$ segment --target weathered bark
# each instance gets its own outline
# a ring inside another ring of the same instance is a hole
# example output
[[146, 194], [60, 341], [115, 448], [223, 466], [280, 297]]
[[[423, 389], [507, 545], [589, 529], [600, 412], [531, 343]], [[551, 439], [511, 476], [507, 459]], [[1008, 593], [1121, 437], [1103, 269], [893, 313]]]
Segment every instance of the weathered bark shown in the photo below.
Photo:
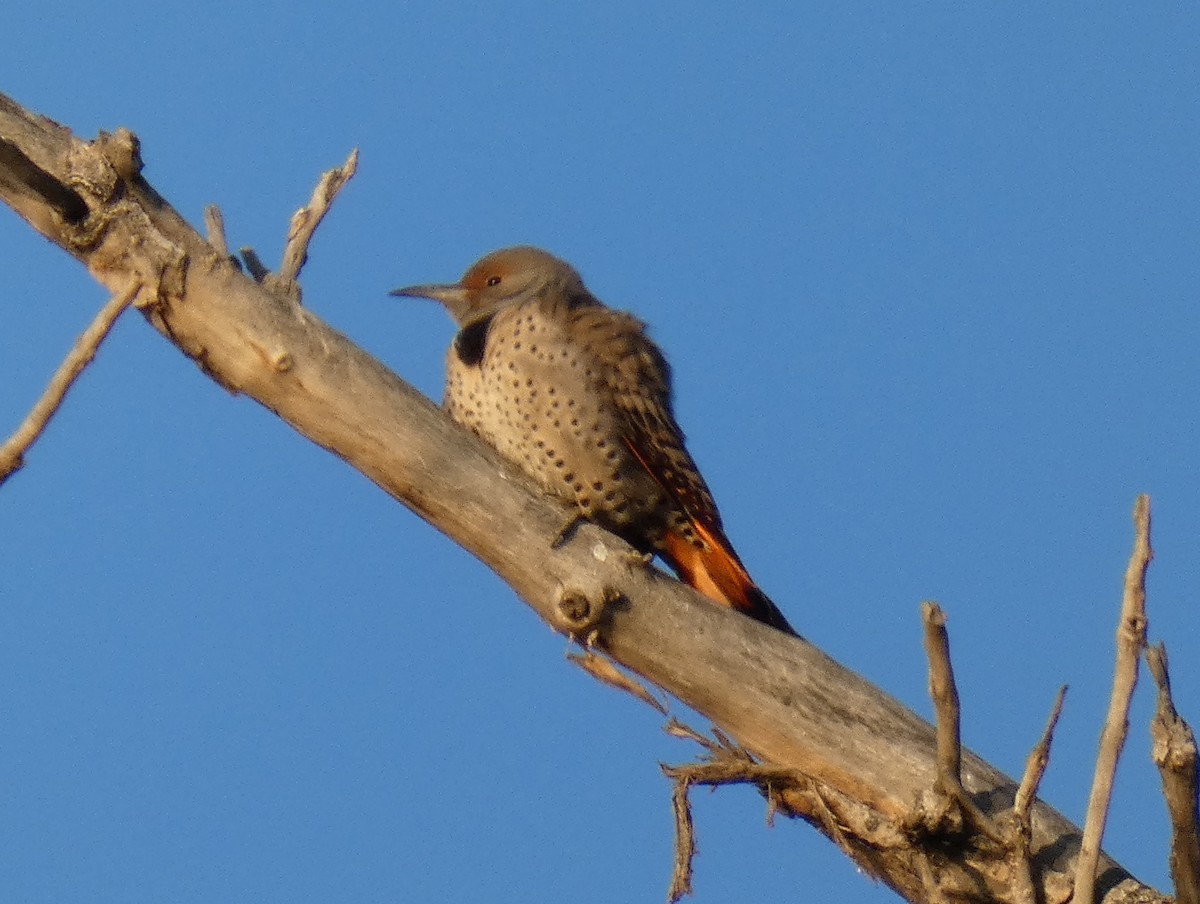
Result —
[[[554, 547], [569, 513], [540, 494], [482, 444], [447, 420], [439, 409], [355, 345], [280, 293], [266, 291], [207, 243], [142, 178], [135, 140], [125, 133], [88, 143], [0, 96], [0, 197], [41, 233], [79, 259], [108, 289], [119, 293], [136, 280], [145, 285], [137, 303], [147, 321], [223, 387], [252, 397], [313, 441], [330, 450], [495, 570], [541, 617], [560, 630], [594, 628], [597, 648], [701, 713], [766, 763], [795, 769], [795, 778], [771, 783], [781, 807], [814, 823], [866, 869], [910, 900], [1016, 901], [1013, 858], [1003, 846], [954, 821], [933, 791], [936, 776], [934, 730], [926, 722], [807, 643], [710, 604], [682, 585], [634, 561], [628, 546], [592, 525], [584, 525]], [[1069, 898], [1080, 830], [1040, 802], [1034, 807], [1031, 848], [1038, 900], [1053, 904]], [[1017, 784], [972, 754], [963, 754], [963, 784], [980, 809], [1004, 826]], [[1107, 859], [1101, 861], [1098, 900], [1166, 900]]]

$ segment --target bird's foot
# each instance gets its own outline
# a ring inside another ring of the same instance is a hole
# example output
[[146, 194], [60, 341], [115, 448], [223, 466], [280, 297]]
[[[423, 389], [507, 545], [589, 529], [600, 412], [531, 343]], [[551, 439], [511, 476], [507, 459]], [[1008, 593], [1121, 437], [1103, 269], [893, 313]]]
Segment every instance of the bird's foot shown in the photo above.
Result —
[[583, 514], [577, 511], [569, 519], [562, 527], [551, 542], [551, 549], [556, 549], [560, 547], [569, 540], [580, 525], [588, 520]]

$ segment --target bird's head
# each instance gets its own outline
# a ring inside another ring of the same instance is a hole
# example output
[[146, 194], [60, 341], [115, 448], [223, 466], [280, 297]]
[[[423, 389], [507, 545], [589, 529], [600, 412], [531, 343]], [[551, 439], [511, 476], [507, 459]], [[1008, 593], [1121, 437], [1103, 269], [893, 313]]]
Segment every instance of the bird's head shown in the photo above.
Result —
[[428, 298], [443, 303], [459, 327], [495, 312], [505, 304], [525, 299], [550, 290], [559, 290], [569, 297], [586, 294], [581, 278], [575, 269], [565, 262], [542, 250], [531, 246], [518, 246], [492, 252], [474, 263], [458, 283], [416, 285], [394, 290], [390, 294], [396, 296]]

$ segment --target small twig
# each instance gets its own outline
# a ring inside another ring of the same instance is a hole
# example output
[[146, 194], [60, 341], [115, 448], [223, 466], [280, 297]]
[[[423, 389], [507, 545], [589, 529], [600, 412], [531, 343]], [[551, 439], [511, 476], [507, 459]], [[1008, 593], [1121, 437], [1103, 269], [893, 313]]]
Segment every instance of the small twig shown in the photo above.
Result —
[[278, 276], [279, 280], [285, 284], [295, 283], [307, 259], [307, 249], [315, 230], [329, 209], [335, 197], [356, 172], [359, 151], [355, 147], [342, 166], [323, 173], [307, 206], [297, 211], [292, 218]]
[[222, 213], [217, 205], [211, 204], [204, 209], [204, 217], [208, 242], [222, 257], [230, 257]]
[[1165, 645], [1161, 643], [1146, 650], [1147, 664], [1158, 688], [1156, 712], [1151, 723], [1152, 756], [1159, 769], [1172, 829], [1170, 867], [1178, 904], [1200, 904], [1200, 816], [1197, 811], [1197, 746], [1193, 730], [1178, 714], [1173, 704]]
[[747, 749], [739, 744], [718, 728], [713, 726], [711, 732], [718, 745], [719, 755], [737, 762], [756, 763], [757, 761]]
[[[692, 891], [692, 862], [695, 851], [694, 828], [688, 796], [689, 790], [693, 785], [719, 786], [729, 784], [755, 784], [768, 796], [769, 801], [775, 796], [775, 784], [793, 786], [803, 779], [794, 769], [748, 761], [732, 754], [722, 754], [717, 761], [674, 766], [660, 765], [664, 775], [674, 782], [672, 800], [676, 830], [673, 874], [668, 894], [671, 904]], [[701, 740], [700, 736], [673, 720], [675, 727], [682, 729], [682, 733], [668, 726], [670, 733], [695, 740]], [[725, 749], [708, 741], [710, 752]], [[771, 806], [776, 810], [779, 805], [775, 801]]]
[[1116, 637], [1117, 652], [1109, 707], [1101, 737], [1094, 778], [1083, 829], [1080, 853], [1076, 866], [1074, 904], [1092, 904], [1095, 897], [1095, 882], [1101, 844], [1114, 784], [1116, 768], [1128, 731], [1128, 715], [1131, 698], [1136, 685], [1139, 661], [1146, 643], [1145, 576], [1153, 555], [1150, 543], [1150, 508], [1148, 495], [1139, 495], [1134, 508], [1135, 542], [1125, 577], [1121, 612]]
[[1031, 812], [1041, 780], [1048, 765], [1053, 733], [1061, 714], [1067, 688], [1064, 684], [1058, 690], [1052, 710], [1043, 732], [1027, 759], [1026, 767], [1014, 799], [1013, 810], [1013, 820], [1014, 832], [1011, 844], [1010, 861], [1013, 865], [1012, 898], [1016, 904], [1036, 904], [1038, 897], [1034, 880], [1031, 850], [1032, 828]]
[[676, 738], [693, 741], [711, 752], [713, 748], [713, 742], [693, 728], [681, 722], [676, 717], [671, 717], [663, 728], [666, 733]]
[[768, 782], [795, 783], [802, 780], [803, 776], [793, 768], [769, 764], [727, 759], [721, 761], [687, 764], [679, 766], [661, 765], [662, 772], [672, 780], [686, 779], [689, 785], [717, 786], [735, 784], [750, 784], [761, 785]]
[[647, 689], [645, 685], [623, 672], [609, 659], [589, 650], [583, 653], [568, 653], [567, 658], [593, 677], [605, 684], [630, 694], [655, 709], [663, 715], [669, 715], [666, 706]]
[[948, 791], [961, 784], [960, 704], [950, 659], [945, 614], [938, 604], [926, 601], [921, 606], [925, 648], [929, 664], [929, 692], [935, 709], [936, 719], [937, 767], [939, 779], [945, 784], [944, 790]]
[[262, 283], [271, 275], [269, 270], [251, 246], [243, 246], [238, 250], [251, 277], [258, 283]]
[[693, 892], [692, 879], [692, 864], [695, 853], [694, 827], [688, 795], [689, 785], [685, 778], [675, 781], [672, 797], [672, 805], [675, 823], [675, 846], [672, 875], [668, 891], [668, 901], [673, 904]]
[[24, 465], [24, 454], [40, 437], [51, 419], [61, 406], [67, 393], [82, 372], [94, 358], [99, 347], [121, 314], [135, 299], [144, 284], [137, 279], [130, 286], [107, 302], [77, 341], [52, 378], [46, 389], [24, 421], [0, 449], [0, 485]]
[[[703, 762], [677, 766], [661, 765], [662, 772], [674, 783], [672, 802], [676, 825], [674, 863], [668, 898], [672, 904], [692, 891], [692, 863], [695, 851], [695, 837], [688, 790], [694, 785], [754, 784], [766, 795], [768, 804], [768, 824], [779, 809], [779, 787], [794, 787], [806, 779], [794, 769], [757, 762], [751, 754], [718, 729], [712, 728], [712, 739], [673, 718], [669, 718], [664, 730], [672, 736], [697, 743], [704, 749]], [[831, 836], [843, 844], [844, 837], [831, 816]]]
[[727, 735], [715, 726], [711, 728], [711, 739], [672, 716], [664, 727], [664, 731], [671, 736], [696, 743], [704, 749], [704, 761], [708, 763], [719, 762], [758, 765], [757, 761], [747, 749], [735, 742]]
[[1026, 768], [1016, 794], [1013, 809], [1023, 824], [1029, 825], [1031, 811], [1041, 780], [1048, 765], [1053, 734], [1062, 711], [1067, 686], [1063, 685], [1059, 689], [1045, 728], [1038, 742], [1032, 750], [1027, 760]]
[[316, 229], [330, 208], [338, 193], [357, 171], [358, 149], [353, 149], [342, 166], [322, 173], [308, 204], [297, 211], [291, 218], [279, 272], [272, 274], [251, 246], [241, 246], [239, 252], [251, 277], [270, 292], [296, 305], [301, 303], [301, 292], [298, 280], [299, 274], [308, 258], [308, 246]]
[[940, 790], [958, 804], [966, 818], [980, 831], [994, 841], [1003, 842], [1003, 836], [969, 796], [961, 782], [960, 704], [951, 663], [945, 613], [935, 602], [926, 601], [921, 606], [925, 648], [929, 664], [929, 691], [935, 710], [938, 784]]

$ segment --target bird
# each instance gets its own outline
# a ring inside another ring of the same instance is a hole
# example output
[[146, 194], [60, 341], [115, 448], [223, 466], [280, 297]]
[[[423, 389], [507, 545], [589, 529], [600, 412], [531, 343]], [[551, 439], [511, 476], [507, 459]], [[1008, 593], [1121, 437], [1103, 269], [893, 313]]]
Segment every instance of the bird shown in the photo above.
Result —
[[538, 483], [545, 493], [575, 506], [578, 515], [620, 536], [642, 554], [659, 556], [683, 581], [708, 598], [787, 633], [797, 635], [780, 610], [753, 581], [725, 533], [714, 498], [688, 450], [674, 413], [671, 368], [640, 319], [604, 304], [590, 292], [573, 265], [533, 246], [516, 246], [492, 252], [473, 263], [457, 283], [415, 285], [393, 290], [390, 295], [434, 300], [445, 307], [458, 328], [446, 357], [447, 376], [443, 406], [452, 419], [484, 440]]

